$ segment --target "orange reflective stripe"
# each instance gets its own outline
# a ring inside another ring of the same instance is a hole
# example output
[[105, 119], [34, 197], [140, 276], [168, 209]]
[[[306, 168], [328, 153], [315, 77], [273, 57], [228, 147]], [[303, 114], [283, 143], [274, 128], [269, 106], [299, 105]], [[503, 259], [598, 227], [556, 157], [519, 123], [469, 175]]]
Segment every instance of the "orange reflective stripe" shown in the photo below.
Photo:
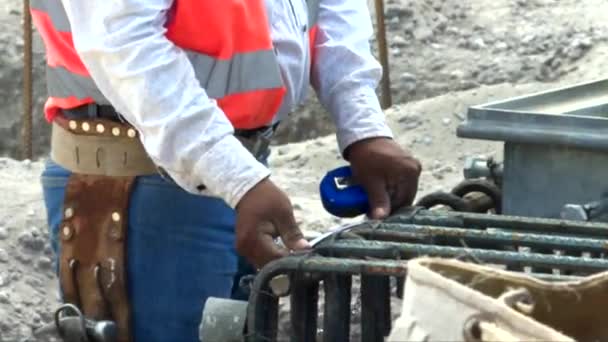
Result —
[[64, 32], [70, 32], [70, 24], [66, 13], [60, 0], [30, 0], [30, 9], [34, 10], [38, 10], [42, 12], [48, 13], [49, 16], [53, 24], [53, 26], [57, 31]]
[[318, 26], [316, 25], [311, 28], [311, 29], [309, 33], [309, 49], [311, 57], [311, 60], [314, 64], [315, 58], [315, 43], [318, 31]]
[[54, 27], [50, 17], [47, 13], [36, 9], [31, 9], [32, 20], [43, 40], [45, 45], [48, 65], [54, 67], [63, 67], [72, 72], [84, 76], [89, 76], [88, 71], [75, 51], [71, 32], [63, 32], [57, 31]]
[[170, 18], [166, 26], [168, 30], [167, 37], [178, 45], [220, 59], [230, 59], [234, 54], [273, 49], [264, 0], [223, 0], [219, 1], [183, 0], [177, 0], [174, 4]]
[[244, 93], [230, 95], [218, 100], [218, 104], [223, 110], [234, 127], [238, 129], [252, 129], [262, 127], [269, 124], [281, 106], [283, 97], [286, 91], [283, 87], [280, 89], [251, 91]]
[[96, 102], [91, 98], [79, 99], [73, 96], [65, 98], [48, 97], [44, 107], [45, 118], [50, 122], [59, 114], [61, 109], [66, 109], [75, 108], [86, 104], [90, 104]]

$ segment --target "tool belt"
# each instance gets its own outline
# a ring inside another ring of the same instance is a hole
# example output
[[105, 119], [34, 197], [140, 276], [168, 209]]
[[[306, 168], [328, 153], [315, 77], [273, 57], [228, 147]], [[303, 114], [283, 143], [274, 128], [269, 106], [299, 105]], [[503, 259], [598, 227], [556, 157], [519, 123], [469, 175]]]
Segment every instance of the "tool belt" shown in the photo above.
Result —
[[[63, 217], [60, 228], [61, 255], [59, 268], [60, 284], [64, 297], [64, 302], [77, 306], [85, 317], [94, 320], [107, 320], [115, 322], [118, 329], [118, 342], [127, 342], [131, 340], [130, 321], [131, 312], [127, 290], [127, 275], [125, 263], [129, 200], [132, 188], [137, 176], [163, 173], [147, 155], [138, 137], [138, 133], [132, 126], [111, 118], [71, 118], [61, 115], [52, 123], [51, 156], [54, 162], [71, 171], [65, 193]], [[266, 154], [271, 136], [252, 135], [236, 137], [258, 158]]]

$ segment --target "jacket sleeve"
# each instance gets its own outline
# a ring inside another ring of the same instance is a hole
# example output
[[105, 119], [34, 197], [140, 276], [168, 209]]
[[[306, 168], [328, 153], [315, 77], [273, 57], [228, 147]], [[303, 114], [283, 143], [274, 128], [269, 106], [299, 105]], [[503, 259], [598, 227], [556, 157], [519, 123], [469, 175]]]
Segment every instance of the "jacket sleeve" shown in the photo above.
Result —
[[321, 103], [329, 112], [337, 128], [337, 139], [341, 153], [352, 143], [370, 137], [392, 137], [392, 133], [386, 122], [375, 90], [382, 76], [381, 66], [371, 53], [369, 39], [374, 33], [366, 0], [320, 0], [318, 23], [318, 30], [313, 46], [314, 61], [311, 67], [311, 83], [317, 94]]
[[164, 22], [173, 0], [122, 0], [100, 1], [61, 0], [69, 19], [74, 43], [78, 53], [100, 90], [115, 108], [139, 131], [144, 147], [156, 164], [165, 169], [178, 185], [192, 193], [200, 193], [197, 187], [203, 183], [207, 188], [206, 192], [224, 199], [233, 208], [247, 191], [271, 172], [254, 158], [233, 135], [234, 130], [230, 122], [214, 100], [209, 98], [195, 77], [194, 71], [184, 51], [173, 44], [165, 37]]

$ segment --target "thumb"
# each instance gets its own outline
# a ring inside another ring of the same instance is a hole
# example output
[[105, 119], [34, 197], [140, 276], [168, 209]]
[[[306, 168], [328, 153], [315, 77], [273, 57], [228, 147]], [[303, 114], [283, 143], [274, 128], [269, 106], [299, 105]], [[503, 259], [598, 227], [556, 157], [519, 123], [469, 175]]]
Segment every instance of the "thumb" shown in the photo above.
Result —
[[368, 183], [366, 190], [368, 196], [368, 200], [370, 205], [370, 215], [372, 219], [382, 219], [388, 216], [390, 212], [390, 198], [388, 193], [386, 189], [385, 182], [377, 180]]

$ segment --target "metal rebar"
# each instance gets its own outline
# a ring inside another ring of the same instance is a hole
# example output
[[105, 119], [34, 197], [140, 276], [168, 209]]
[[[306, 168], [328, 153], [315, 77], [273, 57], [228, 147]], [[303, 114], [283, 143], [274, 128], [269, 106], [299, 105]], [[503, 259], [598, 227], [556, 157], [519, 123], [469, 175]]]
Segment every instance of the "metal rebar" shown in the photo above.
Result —
[[601, 239], [585, 238], [555, 235], [548, 235], [496, 230], [475, 230], [460, 228], [438, 227], [411, 225], [383, 224], [377, 229], [365, 229], [354, 231], [358, 234], [371, 239], [398, 242], [407, 242], [413, 240], [440, 245], [462, 246], [462, 240], [470, 247], [476, 247], [502, 249], [506, 246], [522, 246], [541, 249], [545, 253], [549, 250], [562, 250], [570, 253], [593, 252], [597, 253], [608, 252], [608, 241]]
[[350, 322], [351, 292], [352, 280], [351, 276], [345, 275], [339, 275], [331, 273], [323, 279], [325, 298], [323, 325], [323, 341], [341, 341], [346, 342], [350, 341]]
[[297, 279], [302, 274], [296, 273], [291, 280], [290, 303], [292, 332], [291, 339], [292, 342], [312, 342], [316, 341], [317, 322], [318, 312], [319, 284], [315, 281], [310, 281], [306, 279]]
[[590, 258], [515, 252], [458, 247], [425, 245], [408, 243], [350, 240], [339, 240], [319, 247], [316, 251], [321, 254], [330, 253], [337, 257], [368, 258], [377, 258], [392, 259], [397, 251], [403, 259], [409, 259], [420, 256], [429, 256], [472, 259], [486, 263], [554, 268], [562, 270], [574, 270], [578, 272], [593, 273], [608, 270], [608, 259], [594, 259]]
[[30, 10], [30, 0], [24, 0], [23, 5], [23, 35], [24, 45], [23, 58], [24, 62], [23, 67], [23, 104], [22, 143], [22, 158], [31, 160], [33, 156], [32, 147], [32, 96], [33, 98], [32, 89], [32, 22]]
[[247, 320], [248, 333], [246, 337], [248, 342], [267, 342], [276, 340], [276, 330], [277, 298], [270, 292], [269, 283], [275, 276], [282, 274], [288, 274], [294, 271], [324, 274], [352, 275], [356, 274], [365, 275], [406, 276], [406, 266], [404, 262], [391, 260], [379, 261], [333, 258], [305, 255], [296, 255], [273, 261], [260, 270], [253, 283], [249, 302]]
[[388, 51], [386, 37], [384, 5], [383, 0], [375, 0], [376, 26], [377, 26], [376, 35], [378, 46], [380, 60], [383, 70], [381, 82], [382, 89], [381, 98], [381, 103], [383, 110], [391, 106], [392, 106], [392, 101], [390, 79], [390, 69], [388, 57]]
[[398, 214], [385, 220], [386, 223], [409, 224], [477, 229], [495, 228], [510, 229], [522, 232], [525, 231], [541, 233], [550, 233], [578, 235], [588, 237], [595, 237], [608, 238], [608, 224], [602, 223], [570, 221], [555, 219], [501, 215], [493, 215], [474, 213], [451, 212], [445, 211], [416, 210], [410, 209], [413, 210], [403, 214]]
[[[390, 302], [388, 277], [382, 276], [365, 275], [361, 277], [361, 337], [362, 341], [368, 341], [372, 342], [377, 341], [382, 342], [387, 334], [386, 328], [388, 327], [390, 333]], [[387, 316], [387, 309], [389, 311]]]

